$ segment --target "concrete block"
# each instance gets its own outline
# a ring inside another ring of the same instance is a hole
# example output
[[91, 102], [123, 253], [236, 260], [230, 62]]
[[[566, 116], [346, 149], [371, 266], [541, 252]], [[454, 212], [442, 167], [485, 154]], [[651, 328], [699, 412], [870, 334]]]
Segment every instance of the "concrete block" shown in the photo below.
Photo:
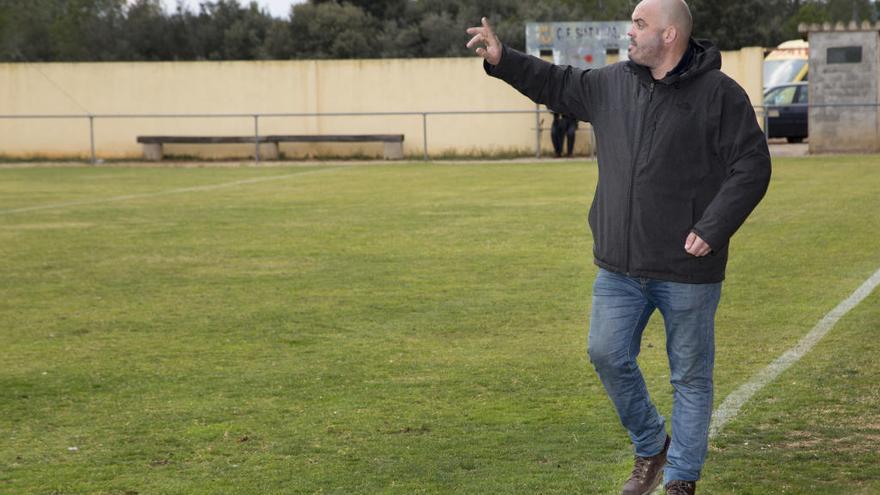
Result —
[[279, 146], [277, 142], [268, 142], [266, 143], [260, 143], [259, 148], [260, 160], [277, 160], [279, 157]]
[[388, 160], [398, 160], [403, 158], [403, 142], [384, 142], [384, 158]]
[[156, 161], [161, 161], [163, 158], [163, 145], [160, 143], [143, 143], [143, 156], [145, 160]]

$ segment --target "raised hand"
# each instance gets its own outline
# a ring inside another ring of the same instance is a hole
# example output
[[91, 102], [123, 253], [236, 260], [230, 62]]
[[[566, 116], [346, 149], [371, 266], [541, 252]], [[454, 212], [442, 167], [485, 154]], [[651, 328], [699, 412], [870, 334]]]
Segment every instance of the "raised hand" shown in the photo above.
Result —
[[496, 65], [500, 62], [502, 54], [502, 46], [500, 41], [492, 29], [486, 17], [482, 17], [481, 22], [483, 26], [467, 28], [467, 33], [473, 36], [466, 46], [470, 49], [476, 48], [475, 50], [476, 54], [482, 57], [491, 65]]

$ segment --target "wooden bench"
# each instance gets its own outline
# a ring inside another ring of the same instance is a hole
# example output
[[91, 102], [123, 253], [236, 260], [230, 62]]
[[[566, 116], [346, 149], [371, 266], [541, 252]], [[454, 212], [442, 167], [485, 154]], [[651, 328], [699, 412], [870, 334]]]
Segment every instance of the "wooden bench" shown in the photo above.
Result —
[[378, 142], [384, 143], [384, 151], [383, 155], [385, 159], [403, 159], [403, 148], [404, 134], [378, 134], [376, 135], [270, 135], [257, 137], [253, 136], [137, 136], [137, 142], [143, 145], [144, 159], [158, 161], [163, 159], [163, 145], [168, 144], [244, 144], [259, 145], [260, 159], [277, 159], [279, 155], [279, 143], [297, 142], [308, 143], [328, 142], [335, 143]]

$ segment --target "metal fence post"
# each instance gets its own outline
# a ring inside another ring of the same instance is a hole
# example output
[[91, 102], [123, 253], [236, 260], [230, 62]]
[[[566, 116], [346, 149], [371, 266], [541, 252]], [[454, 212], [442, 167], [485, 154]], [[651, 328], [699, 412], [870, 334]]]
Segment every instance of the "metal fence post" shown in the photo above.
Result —
[[535, 112], [536, 118], [536, 150], [535, 154], [536, 158], [541, 158], [541, 130], [540, 109], [540, 105], [536, 104], [536, 108]]
[[259, 139], [259, 126], [258, 122], [259, 116], [258, 114], [253, 115], [254, 119], [255, 147], [255, 164], [259, 164], [260, 160]]
[[91, 161], [92, 165], [96, 165], [97, 161], [95, 148], [94, 131], [94, 116], [90, 114], [88, 117], [89, 121], [90, 137], [90, 141]]
[[423, 122], [423, 144], [424, 152], [423, 159], [428, 162], [429, 158], [428, 151], [427, 126], [427, 112], [422, 112]]
[[595, 134], [595, 130], [591, 122], [590, 125], [590, 134], [591, 156], [593, 158], [597, 158], [598, 155], [597, 150], [597, 143]]
[[764, 125], [764, 129], [765, 140], [769, 142], [769, 119], [767, 106], [763, 106], [762, 109], [763, 119]]

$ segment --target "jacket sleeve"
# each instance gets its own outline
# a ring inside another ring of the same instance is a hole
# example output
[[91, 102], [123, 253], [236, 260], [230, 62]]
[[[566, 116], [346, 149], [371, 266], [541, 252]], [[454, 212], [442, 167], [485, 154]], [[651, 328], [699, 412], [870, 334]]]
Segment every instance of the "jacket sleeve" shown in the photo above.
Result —
[[579, 69], [569, 66], [558, 66], [532, 56], [527, 55], [503, 45], [502, 59], [497, 66], [493, 66], [484, 61], [484, 68], [487, 74], [505, 81], [524, 95], [536, 103], [545, 105], [556, 112], [573, 115], [579, 120], [592, 121], [592, 107], [594, 103], [590, 99], [595, 92], [590, 88], [598, 82], [596, 71]]
[[744, 90], [732, 80], [726, 78], [720, 85], [716, 100], [720, 98], [720, 105], [712, 105], [720, 110], [720, 114], [716, 114], [719, 123], [716, 153], [728, 172], [718, 192], [692, 230], [703, 239], [716, 252], [726, 246], [730, 239], [761, 200], [767, 190], [771, 174], [771, 162], [766, 139], [758, 124], [754, 110]]

